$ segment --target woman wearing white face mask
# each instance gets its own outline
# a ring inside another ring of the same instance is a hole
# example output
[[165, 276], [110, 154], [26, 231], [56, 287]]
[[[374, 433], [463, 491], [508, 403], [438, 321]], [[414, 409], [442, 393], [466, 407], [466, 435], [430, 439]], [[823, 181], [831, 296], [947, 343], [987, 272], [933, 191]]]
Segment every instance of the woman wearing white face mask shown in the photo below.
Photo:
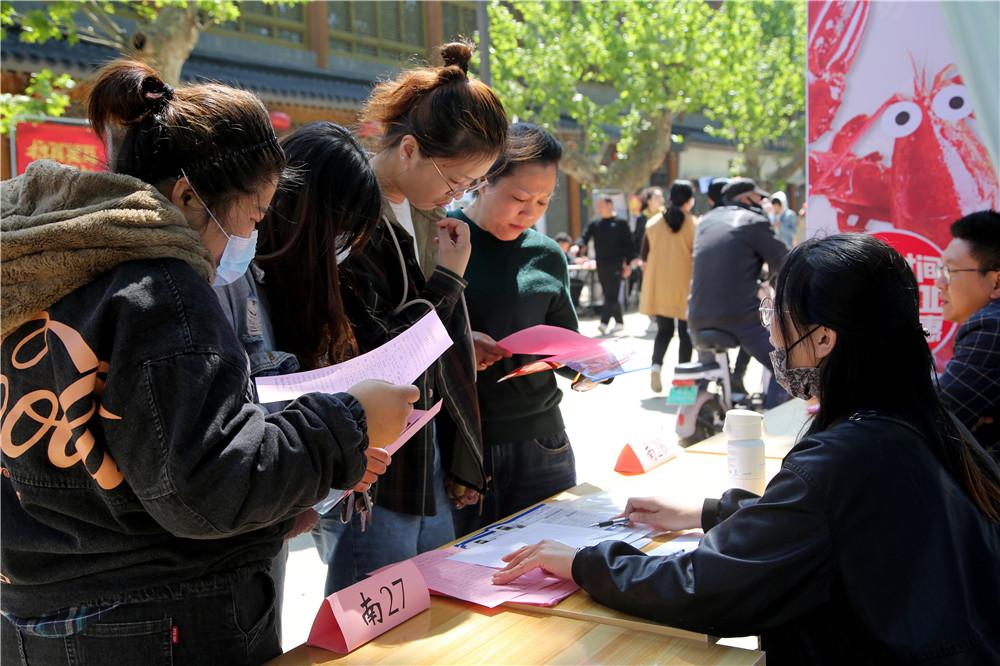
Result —
[[89, 117], [99, 136], [118, 126], [111, 173], [87, 173], [46, 161], [31, 164], [26, 174], [4, 184], [2, 205], [4, 241], [2, 480], [2, 662], [12, 663], [113, 663], [146, 663], [165, 650], [178, 662], [260, 663], [280, 654], [269, 565], [295, 515], [325, 497], [331, 487], [367, 488], [385, 465], [368, 465], [367, 446], [382, 447], [397, 437], [417, 395], [414, 388], [362, 385], [339, 395], [308, 394], [268, 417], [252, 402], [246, 358], [209, 285], [241, 274], [250, 258], [255, 225], [267, 208], [286, 163], [262, 103], [252, 94], [215, 84], [171, 89], [146, 64], [117, 60], [99, 72], [89, 99]]
[[346, 526], [334, 517], [321, 519], [317, 542], [321, 555], [329, 565], [326, 593], [345, 587], [379, 566], [408, 558], [454, 538], [449, 505], [474, 503], [487, 483], [482, 468], [482, 439], [475, 385], [475, 358], [463, 300], [464, 275], [470, 251], [469, 231], [461, 222], [445, 218], [441, 206], [479, 185], [506, 143], [508, 120], [499, 99], [487, 85], [467, 75], [472, 48], [457, 42], [440, 47], [444, 66], [415, 68], [377, 86], [362, 111], [361, 122], [382, 129], [378, 151], [371, 160], [383, 195], [382, 218], [369, 243], [340, 264], [341, 290], [359, 352], [365, 352], [392, 339], [434, 309], [455, 343], [416, 382], [422, 393], [417, 408], [426, 409], [443, 400], [441, 413], [394, 455], [394, 463], [373, 492], [376, 505], [374, 521], [363, 529], [359, 518]]

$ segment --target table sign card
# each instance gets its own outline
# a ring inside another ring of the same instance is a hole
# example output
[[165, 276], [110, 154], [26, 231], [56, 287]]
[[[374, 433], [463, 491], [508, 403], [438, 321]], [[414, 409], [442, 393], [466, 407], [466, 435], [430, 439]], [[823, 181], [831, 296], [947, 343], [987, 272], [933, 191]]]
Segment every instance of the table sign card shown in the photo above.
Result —
[[633, 443], [626, 444], [618, 457], [614, 470], [622, 474], [635, 475], [645, 473], [677, 456], [679, 451], [677, 447], [669, 445], [666, 437], [659, 435], [637, 440]]
[[308, 645], [346, 654], [429, 608], [430, 600], [428, 588], [417, 567], [410, 561], [405, 561], [381, 571], [362, 581], [331, 595], [325, 599], [314, 621], [307, 641]]

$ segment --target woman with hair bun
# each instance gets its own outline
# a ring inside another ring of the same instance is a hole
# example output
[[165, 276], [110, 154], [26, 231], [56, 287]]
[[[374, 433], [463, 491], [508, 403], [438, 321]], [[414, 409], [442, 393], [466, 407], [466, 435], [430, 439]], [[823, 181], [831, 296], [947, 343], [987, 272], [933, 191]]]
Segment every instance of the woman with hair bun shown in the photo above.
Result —
[[345, 307], [360, 354], [382, 345], [434, 310], [442, 321], [454, 343], [416, 382], [422, 396], [416, 407], [426, 409], [443, 399], [441, 413], [394, 455], [394, 464], [376, 487], [374, 520], [363, 527], [358, 517], [345, 526], [335, 517], [322, 518], [316, 537], [321, 556], [328, 563], [327, 594], [353, 583], [375, 568], [413, 556], [455, 538], [450, 507], [475, 503], [486, 486], [476, 385], [476, 360], [463, 294], [467, 282], [463, 278], [471, 251], [468, 225], [445, 217], [443, 205], [483, 186], [487, 172], [506, 146], [508, 119], [499, 98], [487, 85], [467, 75], [473, 47], [463, 42], [441, 46], [442, 67], [417, 67], [375, 87], [361, 114], [360, 121], [383, 130], [372, 163], [383, 196], [380, 222], [369, 243], [343, 260], [340, 278]]
[[661, 375], [663, 361], [676, 327], [679, 343], [678, 361], [682, 364], [691, 360], [693, 347], [687, 328], [686, 313], [690, 288], [696, 220], [691, 211], [695, 202], [693, 185], [687, 180], [675, 180], [669, 191], [670, 206], [647, 221], [641, 253], [645, 266], [645, 275], [640, 295], [640, 312], [654, 318], [657, 324], [657, 333], [654, 341], [651, 376], [651, 389], [656, 392], [663, 391]]
[[368, 382], [337, 395], [307, 394], [267, 417], [253, 402], [247, 359], [212, 290], [243, 275], [255, 252], [256, 225], [267, 209], [286, 164], [263, 104], [251, 93], [216, 84], [171, 88], [146, 64], [119, 59], [99, 71], [89, 99], [88, 114], [97, 133], [106, 139], [115, 127], [110, 173], [88, 173], [47, 161], [32, 162], [26, 173], [4, 184], [2, 195], [3, 262], [2, 383], [2, 576], [2, 660], [4, 664], [260, 663], [280, 654], [270, 565], [297, 513], [324, 498], [332, 487], [366, 489], [386, 467], [369, 453], [397, 438], [417, 396], [415, 388]]

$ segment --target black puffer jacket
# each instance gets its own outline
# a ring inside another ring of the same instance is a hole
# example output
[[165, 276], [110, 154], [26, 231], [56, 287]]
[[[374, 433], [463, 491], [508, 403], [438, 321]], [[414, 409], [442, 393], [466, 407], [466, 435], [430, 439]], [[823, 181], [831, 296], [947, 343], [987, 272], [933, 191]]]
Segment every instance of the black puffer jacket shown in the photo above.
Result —
[[769, 664], [841, 664], [845, 663], [1000, 664], [1000, 526], [987, 519], [924, 444], [922, 434], [905, 422], [866, 412], [797, 444], [761, 497], [730, 489], [721, 500], [707, 500], [703, 512], [704, 541], [695, 551], [668, 557], [649, 557], [621, 542], [608, 542], [580, 551], [573, 563], [573, 579], [603, 604], [671, 625], [719, 636], [762, 634]]

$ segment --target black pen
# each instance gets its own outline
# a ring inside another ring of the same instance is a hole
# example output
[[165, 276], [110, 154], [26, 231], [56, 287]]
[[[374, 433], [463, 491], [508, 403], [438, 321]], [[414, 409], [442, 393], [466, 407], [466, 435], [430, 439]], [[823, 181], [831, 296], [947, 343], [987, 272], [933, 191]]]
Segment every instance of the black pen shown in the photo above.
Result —
[[628, 525], [630, 521], [628, 517], [618, 517], [606, 521], [602, 521], [591, 525], [588, 527], [596, 527], [603, 528], [615, 526], [621, 526]]

